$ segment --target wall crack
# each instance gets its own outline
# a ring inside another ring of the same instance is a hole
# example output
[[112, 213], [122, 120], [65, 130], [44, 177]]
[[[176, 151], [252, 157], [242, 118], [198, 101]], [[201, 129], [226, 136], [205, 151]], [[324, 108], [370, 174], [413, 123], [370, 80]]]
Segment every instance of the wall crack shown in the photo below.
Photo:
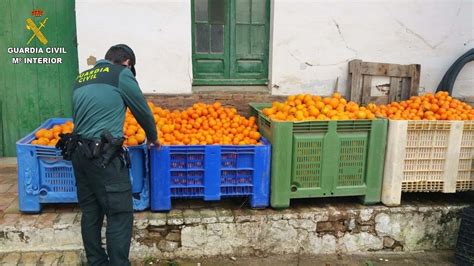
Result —
[[406, 30], [406, 32], [414, 36], [420, 40], [427, 46], [434, 50], [435, 49], [444, 42], [444, 40], [449, 36], [445, 36], [445, 38], [438, 43], [439, 44], [433, 45], [427, 41], [424, 37], [414, 31], [408, 27], [402, 22], [399, 20], [395, 18], [394, 20], [401, 26]]
[[352, 57], [345, 60], [334, 63], [324, 64], [317, 64], [304, 61], [295, 56], [289, 49], [288, 52], [292, 58], [293, 57], [298, 63], [303, 64], [312, 67], [330, 66], [335, 66], [349, 62], [349, 61], [357, 58], [357, 56]]
[[351, 51], [354, 52], [355, 56], [356, 58], [358, 54], [356, 50], [348, 46], [348, 45], [343, 34], [339, 25], [335, 19], [332, 19], [332, 20], [335, 25], [342, 40], [345, 45], [346, 48]]

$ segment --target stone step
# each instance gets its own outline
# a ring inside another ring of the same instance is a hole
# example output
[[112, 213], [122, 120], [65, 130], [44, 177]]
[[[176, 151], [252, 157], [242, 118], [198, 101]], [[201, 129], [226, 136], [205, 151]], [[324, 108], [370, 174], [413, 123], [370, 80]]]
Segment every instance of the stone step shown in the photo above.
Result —
[[17, 161], [16, 157], [0, 157], [0, 175], [5, 175], [16, 174], [17, 172]]
[[49, 251], [41, 252], [43, 251], [25, 252], [16, 252], [0, 253], [0, 265], [66, 265], [85, 265], [86, 260], [82, 250], [71, 250], [67, 251]]
[[[455, 246], [461, 211], [469, 203], [441, 203], [427, 202], [423, 203], [411, 202], [401, 207], [365, 206], [353, 203], [330, 203], [295, 206], [291, 209], [281, 210], [255, 210], [243, 209], [237, 206], [223, 207], [224, 206], [196, 208], [189, 206], [184, 209], [174, 209], [168, 213], [157, 213], [143, 212], [135, 213], [133, 235], [130, 255], [135, 261], [152, 256], [161, 260], [187, 259], [216, 256], [235, 257], [270, 256], [284, 254], [298, 255], [349, 254], [363, 252], [410, 252], [424, 250], [453, 249]], [[0, 219], [1, 230], [0, 239], [0, 250], [6, 252], [67, 249], [72, 250], [82, 249], [81, 232], [80, 227], [81, 213], [71, 212], [45, 212], [39, 215], [13, 214], [5, 213]]]
[[[300, 265], [390, 265], [454, 265], [454, 250], [437, 250], [435, 251], [429, 251], [398, 253], [379, 252], [375, 253], [371, 252], [345, 255], [341, 254], [336, 255], [330, 254], [315, 256], [287, 254], [264, 257], [247, 256], [243, 257], [225, 256], [216, 256], [204, 258], [167, 260], [168, 259], [159, 259], [152, 255], [141, 258], [137, 258], [131, 259], [131, 266], [153, 265], [164, 266], [174, 265], [178, 266], [194, 266], [198, 265], [217, 266], [224, 265], [237, 266], [252, 265], [267, 266]], [[67, 265], [87, 265], [85, 255], [83, 250], [71, 250], [73, 251], [23, 252], [0, 253], [0, 265], [42, 265], [46, 266]]]

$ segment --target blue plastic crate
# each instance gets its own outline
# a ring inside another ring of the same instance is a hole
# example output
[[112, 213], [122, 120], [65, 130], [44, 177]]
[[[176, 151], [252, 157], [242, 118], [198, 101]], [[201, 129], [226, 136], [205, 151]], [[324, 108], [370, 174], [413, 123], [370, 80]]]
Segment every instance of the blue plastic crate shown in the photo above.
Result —
[[269, 206], [269, 187], [271, 146], [267, 140], [262, 138], [263, 145], [200, 145], [178, 146], [163, 146], [159, 149], [152, 147], [150, 151], [151, 179], [151, 211], [167, 211], [171, 209], [171, 198], [197, 198], [207, 200], [219, 200], [223, 197], [249, 197], [251, 208], [263, 208]]
[[[18, 178], [19, 207], [20, 211], [34, 213], [41, 211], [41, 204], [46, 203], [77, 203], [76, 184], [71, 162], [63, 159], [59, 150], [54, 147], [30, 144], [35, 138], [34, 133], [41, 128], [51, 128], [55, 125], [62, 124], [71, 119], [63, 118], [52, 118], [43, 123], [41, 126], [17, 142]], [[131, 179], [134, 205], [134, 209], [139, 211], [149, 208], [149, 186], [148, 153], [146, 143], [138, 146], [129, 147], [131, 162], [130, 175]]]

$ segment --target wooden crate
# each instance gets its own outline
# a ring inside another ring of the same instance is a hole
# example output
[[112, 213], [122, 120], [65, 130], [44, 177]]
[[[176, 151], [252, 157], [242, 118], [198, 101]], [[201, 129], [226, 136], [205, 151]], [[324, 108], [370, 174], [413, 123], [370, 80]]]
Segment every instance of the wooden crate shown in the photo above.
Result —
[[[373, 102], [377, 104], [386, 104], [395, 101], [407, 100], [410, 96], [417, 95], [418, 93], [420, 74], [420, 64], [403, 65], [383, 63], [365, 62], [358, 60], [353, 60], [349, 62], [349, 75], [348, 80], [351, 93], [350, 100], [362, 104], [367, 104]], [[387, 96], [372, 96], [371, 93], [372, 78], [375, 76], [390, 77], [390, 88]]]

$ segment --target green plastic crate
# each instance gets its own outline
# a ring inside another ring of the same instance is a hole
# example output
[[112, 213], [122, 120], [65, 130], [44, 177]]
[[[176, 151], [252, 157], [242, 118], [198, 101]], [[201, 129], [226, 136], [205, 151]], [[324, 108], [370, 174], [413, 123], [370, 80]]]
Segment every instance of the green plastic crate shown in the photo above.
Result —
[[257, 121], [261, 134], [272, 143], [271, 190], [271, 206], [275, 208], [289, 208], [290, 199], [297, 198], [331, 197], [342, 196], [363, 196], [363, 204], [371, 204], [380, 202], [388, 123], [386, 119], [366, 120], [320, 121], [290, 122], [278, 122], [269, 120], [260, 110], [272, 105], [260, 103], [258, 104], [250, 104], [252, 114], [258, 117]]

